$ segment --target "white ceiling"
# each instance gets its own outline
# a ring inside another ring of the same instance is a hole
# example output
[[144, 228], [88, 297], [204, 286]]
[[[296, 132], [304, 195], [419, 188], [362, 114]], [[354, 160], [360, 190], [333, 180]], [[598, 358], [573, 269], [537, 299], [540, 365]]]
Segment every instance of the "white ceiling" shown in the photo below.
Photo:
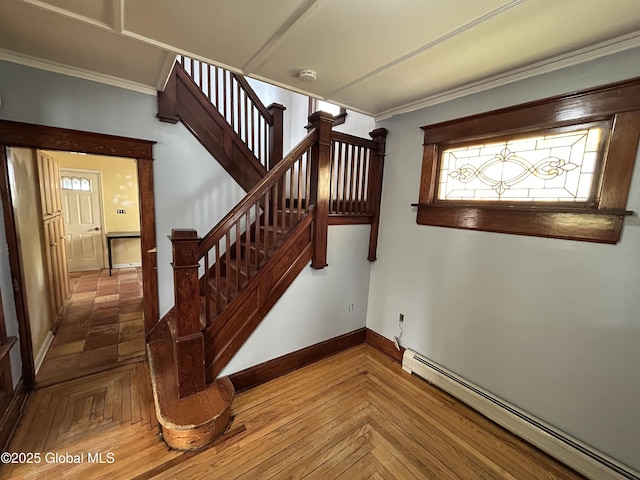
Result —
[[[0, 0], [0, 58], [144, 91], [162, 89], [176, 53], [196, 57], [256, 78], [328, 100], [381, 118], [614, 52], [640, 46], [640, 0]], [[296, 75], [305, 68], [318, 72], [315, 83], [303, 83]]]

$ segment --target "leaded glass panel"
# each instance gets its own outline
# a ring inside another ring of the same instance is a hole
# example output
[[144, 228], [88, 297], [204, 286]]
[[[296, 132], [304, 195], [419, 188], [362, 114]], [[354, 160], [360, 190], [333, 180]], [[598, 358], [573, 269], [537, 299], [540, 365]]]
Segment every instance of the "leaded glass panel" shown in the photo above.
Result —
[[604, 129], [600, 126], [583, 126], [570, 131], [557, 132], [480, 144], [461, 146], [444, 149], [441, 153], [441, 163], [438, 190], [438, 200], [533, 202], [587, 202], [592, 199]]

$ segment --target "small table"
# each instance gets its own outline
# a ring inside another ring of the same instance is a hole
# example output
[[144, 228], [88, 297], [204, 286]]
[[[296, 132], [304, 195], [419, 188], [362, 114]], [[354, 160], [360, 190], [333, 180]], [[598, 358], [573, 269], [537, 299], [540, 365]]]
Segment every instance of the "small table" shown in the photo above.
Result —
[[107, 232], [106, 235], [108, 251], [109, 271], [109, 275], [112, 276], [112, 248], [111, 243], [113, 239], [136, 238], [140, 238], [141, 236], [140, 231], [121, 231], [117, 232]]

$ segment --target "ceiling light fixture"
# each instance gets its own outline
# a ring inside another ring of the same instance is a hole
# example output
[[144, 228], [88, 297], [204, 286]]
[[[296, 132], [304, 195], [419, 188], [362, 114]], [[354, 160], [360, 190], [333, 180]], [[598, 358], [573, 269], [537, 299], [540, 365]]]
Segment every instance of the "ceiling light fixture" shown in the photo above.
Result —
[[298, 74], [299, 79], [303, 81], [304, 82], [312, 82], [316, 80], [317, 79], [317, 75], [315, 71], [306, 69], [308, 70], [303, 70]]

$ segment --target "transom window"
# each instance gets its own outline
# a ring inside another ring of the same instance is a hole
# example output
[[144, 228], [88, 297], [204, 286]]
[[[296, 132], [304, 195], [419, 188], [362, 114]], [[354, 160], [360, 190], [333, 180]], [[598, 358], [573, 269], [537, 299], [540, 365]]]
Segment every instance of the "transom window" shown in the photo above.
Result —
[[625, 209], [640, 137], [640, 78], [614, 84], [423, 127], [424, 135], [422, 172], [417, 210], [417, 224], [425, 225], [610, 243], [619, 242], [625, 216], [633, 213]]
[[61, 187], [62, 189], [78, 191], [91, 191], [91, 183], [89, 179], [82, 177], [75, 177], [62, 176], [60, 182], [61, 180]]
[[606, 125], [598, 124], [590, 126], [581, 126], [549, 131], [544, 134], [513, 137], [497, 141], [444, 148], [440, 156], [440, 168], [437, 199], [477, 202], [557, 202], [592, 203], [595, 198], [596, 188], [604, 142], [607, 137]]

